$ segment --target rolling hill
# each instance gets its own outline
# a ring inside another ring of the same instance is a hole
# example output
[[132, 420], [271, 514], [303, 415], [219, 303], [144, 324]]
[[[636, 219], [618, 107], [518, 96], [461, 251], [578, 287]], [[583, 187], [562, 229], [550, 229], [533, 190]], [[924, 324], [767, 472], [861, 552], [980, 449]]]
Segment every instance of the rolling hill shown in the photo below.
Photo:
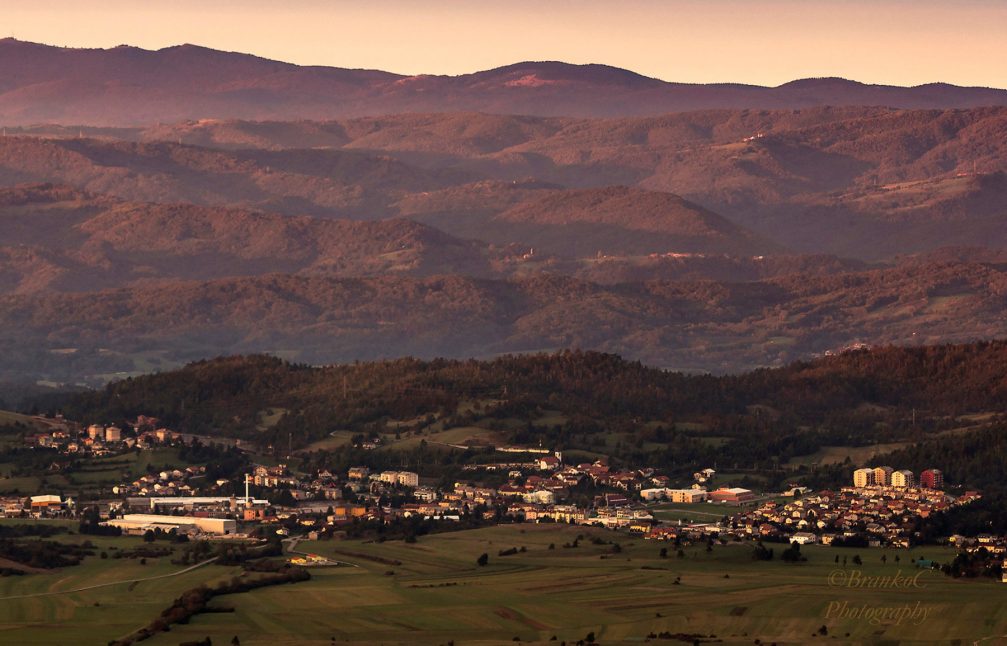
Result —
[[26, 183], [58, 183], [97, 193], [109, 193], [128, 200], [155, 202], [188, 202], [207, 205], [249, 207], [285, 213], [373, 219], [389, 215], [388, 205], [409, 193], [440, 188], [472, 180], [470, 176], [454, 171], [425, 170], [382, 156], [339, 150], [227, 151], [189, 146], [170, 142], [140, 143], [113, 140], [7, 137], [0, 140], [0, 187]]
[[136, 358], [154, 353], [173, 362], [226, 353], [271, 352], [314, 363], [411, 355], [461, 357], [573, 347], [614, 352], [657, 366], [723, 372], [776, 364], [856, 343], [916, 344], [1007, 336], [1007, 274], [1003, 265], [921, 262], [898, 267], [828, 275], [794, 275], [750, 283], [684, 282], [644, 282], [603, 285], [546, 273], [516, 280], [487, 280], [456, 276], [423, 278], [384, 276], [347, 279], [316, 275], [276, 275], [174, 283], [151, 290], [140, 287], [85, 293], [40, 293], [0, 296], [0, 348], [7, 360], [5, 369], [35, 374], [42, 370], [58, 371], [66, 379], [77, 366], [97, 357], [116, 370], [136, 371]]
[[407, 220], [355, 221], [286, 216], [239, 209], [178, 204], [136, 203], [51, 185], [29, 185], [0, 191], [0, 292], [79, 291], [148, 284], [152, 290], [167, 281], [304, 272], [339, 276], [463, 274], [476, 276], [493, 274], [508, 253], [477, 242], [456, 239], [428, 226]]
[[[42, 181], [53, 178], [83, 188], [120, 194], [128, 199], [244, 205], [282, 212], [360, 218], [403, 216], [421, 220], [453, 234], [512, 241], [529, 233], [517, 218], [498, 218], [507, 209], [530, 214], [534, 202], [550, 207], [549, 190], [606, 189], [620, 185], [641, 190], [602, 222], [579, 222], [576, 226], [608, 226], [614, 216], [622, 228], [647, 228], [648, 200], [662, 193], [680, 196], [775, 244], [799, 253], [830, 254], [876, 260], [950, 245], [1004, 246], [1002, 173], [1007, 172], [1007, 108], [905, 110], [871, 107], [823, 107], [797, 110], [724, 110], [617, 119], [548, 118], [467, 113], [403, 115], [318, 122], [189, 122], [146, 128], [84, 131], [95, 138], [76, 140], [64, 128], [29, 129], [35, 136], [9, 137], [0, 144], [0, 181]], [[539, 214], [542, 219], [570, 216], [558, 203], [555, 212]], [[617, 251], [598, 244], [594, 234], [589, 253]]]

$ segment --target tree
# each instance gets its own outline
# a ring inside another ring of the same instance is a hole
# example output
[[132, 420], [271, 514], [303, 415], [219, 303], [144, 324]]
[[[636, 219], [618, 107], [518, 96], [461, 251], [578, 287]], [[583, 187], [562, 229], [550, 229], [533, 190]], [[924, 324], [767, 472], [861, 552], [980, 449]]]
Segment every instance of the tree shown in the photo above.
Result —
[[235, 635], [230, 642], [232, 646], [240, 646], [240, 639]]
[[477, 561], [477, 565], [481, 567], [488, 564], [489, 557], [487, 553], [484, 553], [478, 557]]
[[667, 547], [662, 547], [659, 554], [660, 558], [664, 559], [668, 558], [668, 551]]
[[862, 560], [859, 554], [855, 555], [854, 554], [853, 560], [852, 558], [854, 564], [860, 566], [858, 565], [862, 565]]
[[796, 542], [792, 542], [788, 548], [782, 552], [781, 557], [785, 562], [800, 562], [808, 560], [800, 554], [800, 545]]

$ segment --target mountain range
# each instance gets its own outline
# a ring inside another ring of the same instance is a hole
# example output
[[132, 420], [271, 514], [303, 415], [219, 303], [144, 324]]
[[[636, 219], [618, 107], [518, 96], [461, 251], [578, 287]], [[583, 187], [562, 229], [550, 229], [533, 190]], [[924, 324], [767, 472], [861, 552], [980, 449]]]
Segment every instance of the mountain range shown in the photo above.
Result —
[[1007, 109], [1003, 91], [945, 86], [896, 89], [821, 78], [770, 88], [736, 85], [691, 86], [660, 81], [604, 66], [526, 63], [460, 77], [405, 77], [382, 72], [304, 67], [188, 46], [156, 51], [63, 49], [5, 40], [0, 46], [0, 240], [0, 379], [24, 378], [94, 383], [223, 353], [267, 352], [311, 363], [403, 355], [464, 357], [576, 347], [616, 352], [655, 366], [730, 373], [861, 344], [913, 344], [1003, 336], [1007, 307]]
[[822, 105], [879, 105], [904, 108], [963, 108], [1007, 104], [1007, 91], [934, 83], [910, 88], [859, 83], [837, 78], [800, 79], [774, 88], [730, 83], [702, 85], [667, 82], [606, 65], [572, 65], [559, 62], [522, 62], [495, 69], [452, 77], [433, 75], [406, 76], [382, 71], [299, 66], [239, 53], [217, 51], [190, 44], [151, 51], [125, 45], [109, 49], [76, 49], [56, 47], [8, 39], [0, 40], [0, 124], [12, 125], [48, 122], [113, 126], [208, 118], [277, 119], [320, 119], [411, 112], [446, 112], [473, 111], [546, 116], [607, 117], [636, 116], [705, 109], [764, 109], [803, 108]]
[[[406, 217], [428, 223], [454, 236], [483, 238], [498, 244], [521, 243], [565, 254], [684, 252], [736, 253], [742, 239], [750, 256], [785, 250], [800, 254], [831, 254], [873, 261], [948, 246], [1006, 246], [1007, 108], [924, 110], [848, 107], [774, 111], [711, 111], [625, 119], [547, 118], [474, 114], [406, 115], [325, 122], [197, 122], [110, 131], [43, 127], [12, 131], [0, 141], [0, 184], [52, 182], [134, 201], [234, 206], [293, 215], [363, 219]], [[698, 233], [697, 222], [719, 234], [681, 246], [681, 237]], [[673, 229], [655, 231], [672, 220]]]

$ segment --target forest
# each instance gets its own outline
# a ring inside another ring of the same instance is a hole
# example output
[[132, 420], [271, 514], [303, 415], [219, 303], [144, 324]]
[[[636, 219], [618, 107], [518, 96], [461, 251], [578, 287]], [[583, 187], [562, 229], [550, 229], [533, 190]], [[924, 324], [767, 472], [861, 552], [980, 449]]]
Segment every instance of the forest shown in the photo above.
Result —
[[[730, 376], [690, 375], [656, 369], [609, 354], [577, 351], [505, 356], [486, 361], [405, 359], [314, 367], [260, 355], [227, 357], [193, 363], [175, 371], [121, 380], [99, 390], [33, 400], [35, 408], [85, 423], [127, 424], [139, 415], [153, 416], [173, 430], [215, 437], [242, 438], [265, 450], [297, 449], [309, 460], [347, 466], [365, 459], [376, 466], [408, 463], [448, 477], [467, 464], [494, 459], [491, 444], [539, 444], [585, 456], [605, 454], [617, 463], [653, 466], [683, 472], [705, 462], [733, 469], [765, 472], [781, 482], [792, 475], [781, 465], [827, 446], [860, 446], [901, 441], [907, 448], [889, 460], [912, 469], [939, 462], [954, 475], [953, 458], [995, 463], [998, 453], [978, 447], [996, 446], [996, 430], [981, 430], [1001, 421], [1007, 394], [1007, 341], [908, 348], [886, 347], [860, 349], [787, 366]], [[450, 453], [426, 445], [436, 431], [457, 428], [485, 429], [496, 441]], [[397, 439], [423, 438], [398, 450], [364, 453], [359, 438], [393, 436]], [[353, 433], [357, 441], [336, 447], [317, 446], [334, 432]], [[980, 485], [971, 472], [997, 473], [970, 462], [958, 481]], [[832, 466], [808, 475], [826, 485], [839, 470]], [[261, 423], [266, 410], [282, 411], [270, 425]], [[973, 429], [968, 435], [955, 434], [963, 425]]]

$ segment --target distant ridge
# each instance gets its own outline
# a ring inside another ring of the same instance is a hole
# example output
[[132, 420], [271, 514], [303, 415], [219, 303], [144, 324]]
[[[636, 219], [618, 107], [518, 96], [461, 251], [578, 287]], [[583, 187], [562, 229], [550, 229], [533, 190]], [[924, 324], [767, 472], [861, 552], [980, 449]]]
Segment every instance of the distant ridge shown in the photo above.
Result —
[[468, 111], [543, 116], [596, 117], [627, 117], [706, 109], [794, 109], [825, 105], [864, 105], [910, 108], [941, 109], [1007, 105], [1007, 90], [933, 83], [914, 87], [870, 85], [838, 78], [799, 79], [776, 87], [723, 83], [705, 85], [667, 82], [604, 64], [576, 65], [552, 61], [519, 63], [480, 72], [456, 76], [423, 75], [405, 76], [382, 71], [295, 65], [241, 53], [225, 52], [188, 44], [153, 51], [125, 45], [107, 49], [62, 48], [7, 38], [0, 40], [0, 125], [26, 125], [45, 122], [106, 126], [137, 125], [205, 118], [270, 119], [326, 119], [403, 113]]

